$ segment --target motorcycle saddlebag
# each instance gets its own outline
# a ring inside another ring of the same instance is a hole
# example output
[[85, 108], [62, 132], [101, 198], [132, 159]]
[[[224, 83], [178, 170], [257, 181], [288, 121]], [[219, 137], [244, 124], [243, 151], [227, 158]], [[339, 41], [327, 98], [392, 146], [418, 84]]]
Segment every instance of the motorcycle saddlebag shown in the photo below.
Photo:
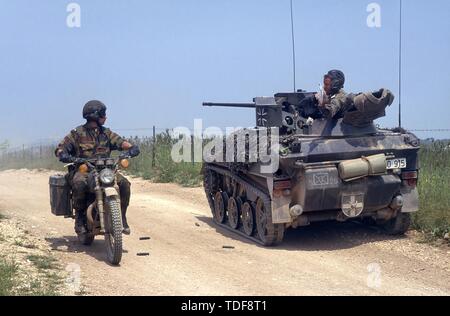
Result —
[[65, 175], [58, 174], [56, 175], [50, 176], [49, 182], [50, 190], [50, 197], [51, 211], [54, 215], [59, 216], [71, 217], [73, 214], [72, 208], [71, 193], [71, 189]]

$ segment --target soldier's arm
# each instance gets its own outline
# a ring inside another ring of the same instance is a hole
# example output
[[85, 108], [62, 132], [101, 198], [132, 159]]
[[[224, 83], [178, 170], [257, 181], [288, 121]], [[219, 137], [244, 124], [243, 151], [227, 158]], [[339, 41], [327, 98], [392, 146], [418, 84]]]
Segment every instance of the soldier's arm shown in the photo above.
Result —
[[60, 142], [55, 150], [55, 154], [59, 159], [63, 154], [71, 156], [75, 156], [76, 154], [76, 141], [73, 132], [71, 132]]
[[352, 102], [352, 97], [343, 92], [339, 92], [341, 93], [337, 94], [329, 99], [329, 100], [330, 101], [325, 104], [321, 108], [322, 113], [328, 118], [333, 118], [339, 113], [346, 110]]
[[125, 140], [117, 134], [109, 130], [110, 136], [111, 150], [115, 150], [128, 151], [128, 153], [131, 157], [135, 157], [139, 155], [140, 153], [139, 145], [133, 144]]
[[330, 102], [330, 103], [324, 105], [321, 109], [323, 114], [328, 118], [334, 118], [339, 111], [341, 110], [342, 106], [342, 102], [336, 98], [333, 98]]
[[133, 146], [134, 145], [125, 140], [115, 132], [109, 131], [109, 135], [111, 147], [111, 150], [115, 150], [124, 151], [131, 149]]

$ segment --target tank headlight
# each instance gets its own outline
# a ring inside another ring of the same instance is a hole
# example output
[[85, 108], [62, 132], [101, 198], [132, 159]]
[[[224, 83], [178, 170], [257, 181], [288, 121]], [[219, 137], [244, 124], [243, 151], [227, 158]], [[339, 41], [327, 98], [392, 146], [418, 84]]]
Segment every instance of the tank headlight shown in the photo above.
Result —
[[99, 177], [101, 182], [104, 184], [108, 185], [113, 183], [115, 179], [115, 173], [110, 169], [107, 168], [103, 170], [100, 173]]

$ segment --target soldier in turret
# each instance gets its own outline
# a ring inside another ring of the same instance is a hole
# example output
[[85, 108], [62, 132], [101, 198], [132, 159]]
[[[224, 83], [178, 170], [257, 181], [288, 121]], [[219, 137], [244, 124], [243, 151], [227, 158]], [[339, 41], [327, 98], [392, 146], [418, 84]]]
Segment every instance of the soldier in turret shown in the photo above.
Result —
[[344, 116], [345, 112], [351, 109], [353, 105], [353, 95], [347, 94], [344, 90], [345, 76], [343, 72], [339, 70], [330, 70], [324, 77], [323, 87], [323, 91], [316, 94], [314, 103], [315, 102], [319, 109], [322, 114], [327, 118], [341, 118]]

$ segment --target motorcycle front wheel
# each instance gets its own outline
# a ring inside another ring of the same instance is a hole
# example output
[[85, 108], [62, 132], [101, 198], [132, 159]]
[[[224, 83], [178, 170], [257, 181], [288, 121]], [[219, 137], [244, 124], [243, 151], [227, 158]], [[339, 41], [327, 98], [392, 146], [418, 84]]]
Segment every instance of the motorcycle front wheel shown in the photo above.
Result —
[[122, 258], [122, 254], [123, 250], [122, 245], [122, 217], [121, 213], [120, 204], [117, 197], [110, 197], [106, 199], [105, 207], [106, 205], [106, 214], [107, 220], [105, 221], [107, 225], [106, 229], [105, 238], [108, 261], [113, 265], [119, 265]]

